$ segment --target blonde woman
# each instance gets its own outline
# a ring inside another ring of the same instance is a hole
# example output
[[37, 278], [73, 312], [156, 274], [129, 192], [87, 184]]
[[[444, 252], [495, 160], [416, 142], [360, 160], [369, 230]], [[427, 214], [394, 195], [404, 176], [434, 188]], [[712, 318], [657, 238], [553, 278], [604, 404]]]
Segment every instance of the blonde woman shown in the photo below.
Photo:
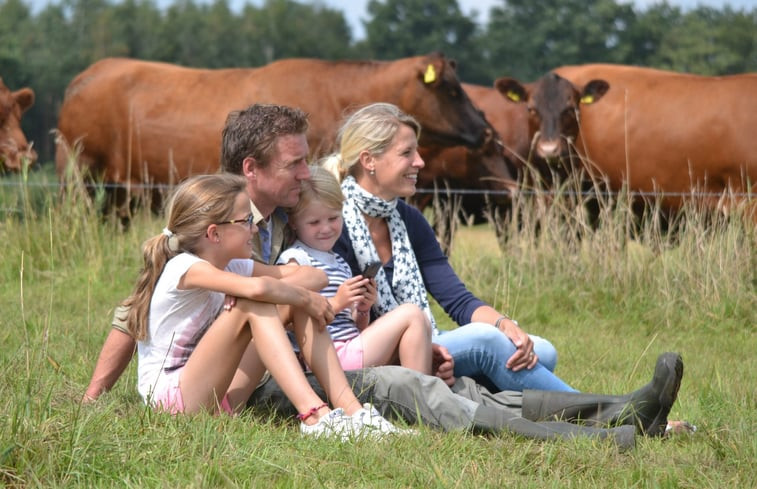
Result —
[[378, 297], [374, 310], [379, 315], [385, 314], [403, 303], [414, 303], [424, 310], [433, 323], [426, 293], [431, 295], [460, 327], [448, 332], [441, 332], [435, 327], [433, 336], [436, 373], [451, 383], [455, 376], [471, 376], [499, 390], [538, 389], [556, 391], [574, 391], [571, 387], [552, 373], [556, 360], [555, 348], [546, 340], [526, 334], [514, 321], [474, 296], [457, 276], [442, 251], [430, 226], [421, 213], [401, 200], [415, 193], [418, 174], [425, 165], [417, 150], [417, 142], [421, 129], [416, 120], [391, 104], [375, 103], [359, 109], [346, 120], [338, 134], [339, 152], [328, 159], [327, 167], [343, 178], [342, 189], [346, 198], [343, 211], [344, 231], [334, 248], [351, 266], [353, 273], [358, 273], [368, 262], [379, 261], [384, 265], [377, 275]]

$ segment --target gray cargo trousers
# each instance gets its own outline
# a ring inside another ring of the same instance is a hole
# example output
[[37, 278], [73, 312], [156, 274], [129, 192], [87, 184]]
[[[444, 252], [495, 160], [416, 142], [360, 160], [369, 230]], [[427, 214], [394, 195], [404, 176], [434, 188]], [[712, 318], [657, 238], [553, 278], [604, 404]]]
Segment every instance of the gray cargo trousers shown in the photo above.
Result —
[[[468, 377], [459, 378], [451, 389], [441, 379], [398, 366], [380, 366], [345, 372], [357, 397], [362, 403], [370, 402], [386, 417], [445, 431], [468, 430], [480, 432], [496, 432], [507, 431], [534, 439], [550, 439], [583, 436], [613, 439], [620, 448], [631, 448], [635, 442], [633, 426], [620, 426], [612, 428], [593, 427], [560, 421], [539, 421], [526, 419], [522, 415], [524, 396], [541, 396], [540, 391], [528, 391], [524, 392], [504, 391], [495, 394]], [[248, 403], [249, 407], [273, 408], [281, 414], [294, 416], [298, 413], [273, 378], [270, 378], [256, 389]], [[306, 376], [317, 394], [325, 399], [325, 393], [311, 373]]]

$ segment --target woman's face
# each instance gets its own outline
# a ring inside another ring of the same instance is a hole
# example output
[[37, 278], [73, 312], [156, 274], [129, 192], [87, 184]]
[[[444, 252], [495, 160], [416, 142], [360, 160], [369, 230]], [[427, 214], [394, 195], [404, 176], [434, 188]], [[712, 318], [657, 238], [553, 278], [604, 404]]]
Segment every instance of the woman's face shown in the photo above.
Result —
[[[363, 177], [359, 183], [367, 191], [385, 200], [389, 200], [399, 197], [408, 197], [416, 194], [416, 185], [419, 172], [425, 165], [417, 150], [417, 141], [415, 132], [411, 127], [402, 124], [395, 135], [389, 148], [381, 155], [369, 157]], [[375, 170], [375, 175], [367, 174], [370, 169]]]

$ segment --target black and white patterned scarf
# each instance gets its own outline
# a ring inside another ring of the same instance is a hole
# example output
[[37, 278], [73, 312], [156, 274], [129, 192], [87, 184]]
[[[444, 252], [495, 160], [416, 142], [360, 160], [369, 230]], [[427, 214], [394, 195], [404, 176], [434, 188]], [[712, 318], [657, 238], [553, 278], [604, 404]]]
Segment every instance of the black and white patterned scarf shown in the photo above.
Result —
[[386, 201], [364, 190], [352, 176], [347, 176], [341, 186], [345, 199], [342, 214], [356, 257], [360, 270], [364, 269], [367, 264], [380, 260], [363, 215], [374, 217], [381, 217], [386, 220], [389, 228], [394, 266], [392, 284], [388, 283], [384, 269], [380, 269], [376, 277], [378, 296], [374, 309], [380, 316], [405, 303], [413, 303], [419, 306], [426, 314], [431, 322], [434, 332], [438, 332], [431, 313], [424, 284], [414, 252], [409, 241], [405, 224], [396, 208], [398, 199]]

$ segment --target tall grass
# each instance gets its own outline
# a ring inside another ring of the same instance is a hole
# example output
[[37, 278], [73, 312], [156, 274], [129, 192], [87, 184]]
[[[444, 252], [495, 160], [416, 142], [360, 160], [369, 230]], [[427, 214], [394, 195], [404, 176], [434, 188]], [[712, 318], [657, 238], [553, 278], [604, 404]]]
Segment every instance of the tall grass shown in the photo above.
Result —
[[[143, 211], [133, 215], [130, 230], [122, 231], [115, 219], [102, 218], [76, 175], [67, 176], [65, 193], [39, 185], [56, 182], [50, 174], [19, 175], [19, 187], [0, 186], [0, 236], [4, 245], [0, 291], [0, 483], [8, 487], [259, 487], [698, 487], [751, 487], [756, 479], [757, 436], [756, 261], [754, 224], [737, 211], [727, 218], [706, 217], [694, 207], [676, 236], [663, 234], [653, 222], [637, 227], [636, 239], [628, 239], [633, 217], [622, 199], [602, 207], [599, 227], [591, 231], [572, 194], [516, 200], [518, 220], [509, 225], [507, 239], [499, 243], [491, 225], [471, 227], [459, 223], [450, 259], [461, 277], [476, 294], [515, 317], [529, 331], [551, 339], [562, 355], [557, 373], [580, 390], [621, 393], [647, 382], [656, 355], [669, 349], [682, 352], [686, 366], [684, 381], [673, 415], [697, 424], [698, 433], [666, 441], [641, 439], [636, 449], [621, 455], [610, 445], [582, 440], [543, 444], [506, 434], [484, 437], [463, 433], [438, 433], [423, 427], [419, 436], [382, 443], [358, 442], [342, 444], [300, 438], [293, 421], [262, 413], [248, 413], [236, 418], [205, 416], [173, 417], [146, 410], [136, 393], [134, 364], [112, 392], [92, 406], [79, 405], [116, 304], [128, 294], [140, 264], [140, 243], [163, 228], [162, 218]], [[452, 327], [439, 311], [442, 327]]]

